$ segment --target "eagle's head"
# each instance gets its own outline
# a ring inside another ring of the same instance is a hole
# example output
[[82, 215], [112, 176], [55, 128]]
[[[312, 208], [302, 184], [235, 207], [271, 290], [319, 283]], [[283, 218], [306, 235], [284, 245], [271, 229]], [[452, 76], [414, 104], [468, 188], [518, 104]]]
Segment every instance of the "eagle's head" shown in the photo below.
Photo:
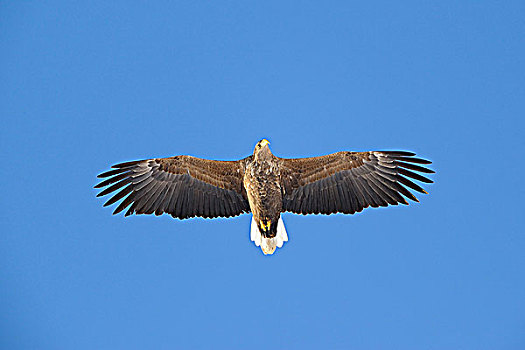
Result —
[[256, 145], [254, 151], [254, 156], [257, 160], [261, 160], [270, 158], [272, 154], [268, 145], [271, 143], [267, 140], [265, 139], [261, 139]]

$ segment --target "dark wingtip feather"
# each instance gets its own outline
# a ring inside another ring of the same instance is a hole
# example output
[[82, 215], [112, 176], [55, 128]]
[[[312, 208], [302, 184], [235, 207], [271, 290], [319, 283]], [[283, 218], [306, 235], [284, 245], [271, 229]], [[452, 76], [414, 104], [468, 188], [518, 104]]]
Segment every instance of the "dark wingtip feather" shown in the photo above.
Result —
[[134, 198], [134, 194], [132, 193], [131, 193], [119, 204], [115, 210], [114, 209], [113, 215], [115, 215], [119, 213], [133, 203]]
[[97, 174], [97, 178], [104, 178], [119, 174], [128, 170], [128, 169], [119, 168], [119, 169], [110, 170], [102, 173], [98, 175]]
[[94, 188], [99, 188], [107, 186], [111, 184], [119, 181], [125, 178], [130, 175], [130, 172], [125, 172], [123, 173], [122, 173], [107, 179], [101, 182], [94, 186]]
[[420, 158], [414, 157], [409, 157], [402, 156], [398, 157], [393, 158], [396, 160], [403, 161], [411, 163], [426, 164], [432, 164], [432, 161]]
[[132, 161], [120, 163], [113, 165], [112, 164], [112, 168], [124, 168], [132, 166], [137, 164], [138, 163], [142, 162], [144, 160], [135, 160], [137, 161]]
[[121, 199], [125, 196], [129, 194], [132, 190], [132, 184], [128, 184], [128, 185], [118, 192], [106, 202], [103, 206], [105, 207], [110, 205], [116, 202]]
[[128, 209], [124, 215], [126, 217], [132, 215], [135, 211], [135, 210], [137, 203], [135, 200], [130, 207]]
[[406, 151], [381, 151], [379, 152], [384, 153], [393, 156], [409, 156], [407, 157], [415, 156], [416, 154], [412, 152]]
[[435, 173], [435, 171], [431, 169], [414, 164], [395, 160], [394, 162], [397, 166], [416, 171], [424, 173], [428, 173], [430, 174]]
[[401, 193], [401, 194], [409, 199], [414, 201], [419, 202], [419, 200], [406, 188], [398, 182], [397, 181], [394, 185], [395, 189]]
[[407, 178], [403, 176], [398, 176], [398, 181], [402, 183], [404, 185], [412, 189], [421, 193], [425, 193], [425, 190], [418, 185], [414, 183]]
[[403, 175], [417, 180], [426, 183], [433, 183], [433, 181], [432, 180], [425, 177], [416, 173], [403, 168], [399, 168], [398, 171], [399, 173]]
[[97, 193], [97, 197], [100, 197], [108, 194], [118, 189], [131, 182], [133, 180], [130, 178], [125, 178], [119, 182], [116, 183], [109, 187], [108, 187], [102, 191], [98, 194]]

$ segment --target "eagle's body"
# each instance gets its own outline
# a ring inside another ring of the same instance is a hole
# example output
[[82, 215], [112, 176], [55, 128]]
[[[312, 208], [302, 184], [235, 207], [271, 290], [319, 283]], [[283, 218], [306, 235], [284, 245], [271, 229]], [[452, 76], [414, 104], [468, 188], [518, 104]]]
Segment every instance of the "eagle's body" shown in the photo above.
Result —
[[304, 214], [329, 214], [338, 212], [352, 214], [370, 206], [375, 207], [408, 203], [404, 197], [417, 201], [416, 197], [403, 186], [423, 193], [427, 192], [407, 178], [428, 182], [432, 181], [412, 171], [430, 173], [434, 171], [416, 164], [431, 164], [427, 160], [415, 158], [413, 153], [400, 151], [354, 152], [340, 152], [321, 157], [290, 159], [279, 158], [272, 154], [266, 140], [261, 140], [256, 146], [252, 155], [238, 161], [214, 161], [188, 156], [180, 156], [129, 162], [115, 165], [113, 169], [98, 176], [106, 179], [94, 187], [98, 188], [108, 186], [99, 196], [119, 190], [105, 205], [109, 205], [123, 199], [113, 213], [118, 213], [127, 208], [126, 216], [134, 213], [159, 215], [163, 213], [182, 219], [198, 216], [209, 218], [234, 216], [247, 212], [252, 212], [251, 239], [267, 254], [271, 254], [288, 239], [281, 216], [282, 211]]
[[246, 190], [249, 204], [258, 227], [264, 237], [274, 237], [276, 234], [277, 224], [282, 208], [282, 193], [280, 185], [280, 173], [278, 164], [276, 158], [270, 154], [265, 155], [261, 155], [257, 157], [252, 161], [247, 164], [243, 182]]
[[[263, 139], [263, 143], [259, 143], [257, 147], [265, 147], [255, 153], [252, 161], [247, 163], [243, 181], [247, 194], [248, 200], [253, 217], [253, 222], [256, 227], [252, 224], [251, 235], [252, 240], [259, 246], [260, 244], [264, 254], [272, 254], [276, 246], [282, 246], [282, 242], [287, 240], [286, 232], [280, 218], [282, 207], [282, 195], [279, 165], [277, 158], [273, 156], [266, 145]], [[279, 231], [279, 235], [284, 233], [285, 237], [278, 237], [278, 241], [273, 239], [278, 235], [278, 223], [282, 225], [284, 232]]]

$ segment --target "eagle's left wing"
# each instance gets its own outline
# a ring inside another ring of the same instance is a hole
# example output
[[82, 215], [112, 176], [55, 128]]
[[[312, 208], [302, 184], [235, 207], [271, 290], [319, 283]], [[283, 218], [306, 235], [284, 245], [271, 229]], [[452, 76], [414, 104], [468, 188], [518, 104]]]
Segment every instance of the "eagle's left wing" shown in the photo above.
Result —
[[352, 214], [370, 206], [375, 207], [402, 204], [408, 204], [404, 197], [418, 202], [417, 198], [405, 187], [423, 193], [427, 192], [409, 179], [430, 183], [433, 181], [415, 172], [434, 173], [434, 171], [416, 164], [432, 164], [427, 160], [413, 157], [414, 153], [402, 151], [372, 151], [370, 152], [340, 152], [320, 157], [289, 159], [279, 158], [281, 177], [281, 184], [283, 195], [283, 206], [282, 210], [302, 214], [329, 214], [338, 212]]

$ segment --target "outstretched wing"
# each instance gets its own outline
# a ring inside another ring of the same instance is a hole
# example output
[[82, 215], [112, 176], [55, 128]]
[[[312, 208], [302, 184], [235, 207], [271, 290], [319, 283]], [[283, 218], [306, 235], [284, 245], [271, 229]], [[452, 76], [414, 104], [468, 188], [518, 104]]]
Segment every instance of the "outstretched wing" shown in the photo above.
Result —
[[400, 151], [375, 151], [373, 152], [341, 152], [319, 157], [291, 159], [280, 158], [281, 180], [283, 195], [283, 211], [287, 211], [301, 214], [329, 214], [338, 212], [352, 214], [370, 206], [375, 207], [402, 204], [408, 204], [404, 197], [418, 202], [417, 198], [407, 188], [423, 193], [428, 193], [418, 185], [411, 181], [412, 179], [427, 183], [434, 182], [418, 173], [434, 173], [434, 171], [416, 164], [432, 164], [427, 160], [413, 157], [415, 153]]
[[207, 218], [235, 216], [250, 211], [249, 205], [243, 185], [243, 177], [246, 162], [250, 157], [237, 161], [219, 161], [209, 160], [188, 156], [177, 156], [169, 158], [161, 158], [128, 162], [112, 166], [113, 170], [102, 173], [98, 177], [107, 179], [97, 184], [95, 188], [107, 187], [96, 196], [102, 196], [116, 192], [103, 206], [107, 206], [123, 199], [112, 214], [116, 214], [129, 207], [125, 215], [138, 214], [152, 214], [159, 215], [166, 212], [175, 218], [183, 219], [198, 216]]

